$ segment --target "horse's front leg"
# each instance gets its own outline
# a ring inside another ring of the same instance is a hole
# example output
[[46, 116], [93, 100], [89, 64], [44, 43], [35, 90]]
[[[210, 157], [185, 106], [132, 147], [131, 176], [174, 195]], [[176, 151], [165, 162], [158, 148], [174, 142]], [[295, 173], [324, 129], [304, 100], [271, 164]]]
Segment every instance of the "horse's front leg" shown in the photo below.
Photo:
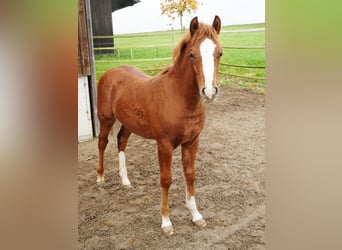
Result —
[[205, 227], [206, 223], [201, 214], [198, 212], [195, 197], [194, 183], [195, 177], [195, 159], [199, 143], [198, 137], [194, 142], [187, 144], [182, 145], [182, 158], [183, 170], [186, 182], [186, 206], [190, 211], [192, 216], [192, 220], [194, 224], [200, 227]]
[[174, 148], [170, 144], [166, 142], [162, 142], [158, 141], [158, 157], [160, 169], [160, 183], [162, 190], [161, 210], [162, 222], [161, 226], [163, 233], [169, 235], [173, 234], [173, 227], [169, 217], [168, 194], [169, 188], [172, 182], [171, 167], [172, 159], [172, 155]]

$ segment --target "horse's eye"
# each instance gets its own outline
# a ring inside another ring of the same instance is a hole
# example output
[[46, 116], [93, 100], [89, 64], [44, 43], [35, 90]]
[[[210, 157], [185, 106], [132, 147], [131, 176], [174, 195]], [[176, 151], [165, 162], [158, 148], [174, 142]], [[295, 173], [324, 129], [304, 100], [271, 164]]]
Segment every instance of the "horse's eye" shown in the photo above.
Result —
[[222, 57], [223, 53], [222, 50], [219, 55], [219, 58]]
[[193, 52], [190, 52], [189, 55], [190, 58], [193, 59], [195, 58], [195, 56]]

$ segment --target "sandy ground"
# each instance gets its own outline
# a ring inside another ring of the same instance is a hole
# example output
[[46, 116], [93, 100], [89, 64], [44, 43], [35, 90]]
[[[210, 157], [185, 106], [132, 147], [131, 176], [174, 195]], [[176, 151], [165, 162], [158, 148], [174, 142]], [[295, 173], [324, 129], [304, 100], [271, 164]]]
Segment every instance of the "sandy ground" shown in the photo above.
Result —
[[79, 163], [78, 168], [79, 203], [78, 212], [79, 231], [78, 242], [79, 249], [265, 249], [265, 133], [265, 120], [264, 95], [238, 89], [221, 86], [220, 95], [214, 102], [207, 105], [207, 115], [205, 127], [201, 134], [200, 145], [196, 161], [196, 179], [195, 184], [197, 205], [208, 226], [201, 230], [192, 224], [190, 212], [185, 208], [185, 189], [179, 148], [175, 149], [172, 166], [173, 180], [169, 195], [170, 215], [175, 230], [174, 235], [167, 237], [160, 231], [161, 219], [159, 212], [161, 193], [156, 143], [131, 134], [126, 152], [128, 176], [133, 187], [128, 189], [121, 186], [118, 171], [118, 158], [116, 146], [116, 137], [119, 127], [118, 121], [114, 126], [105, 155], [105, 184], [100, 186], [96, 185], [97, 148], [97, 140], [79, 143], [78, 148]]

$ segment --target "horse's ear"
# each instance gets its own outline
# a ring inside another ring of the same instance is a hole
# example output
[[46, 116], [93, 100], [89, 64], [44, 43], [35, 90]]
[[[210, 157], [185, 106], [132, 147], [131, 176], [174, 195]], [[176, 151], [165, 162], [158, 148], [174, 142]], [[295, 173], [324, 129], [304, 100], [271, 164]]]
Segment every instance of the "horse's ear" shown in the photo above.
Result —
[[198, 18], [196, 17], [194, 17], [191, 22], [190, 25], [190, 32], [191, 36], [193, 35], [198, 28], [199, 24], [198, 22]]
[[215, 30], [216, 30], [217, 34], [221, 33], [220, 32], [221, 26], [221, 21], [219, 17], [220, 16], [215, 15], [215, 17], [212, 25]]

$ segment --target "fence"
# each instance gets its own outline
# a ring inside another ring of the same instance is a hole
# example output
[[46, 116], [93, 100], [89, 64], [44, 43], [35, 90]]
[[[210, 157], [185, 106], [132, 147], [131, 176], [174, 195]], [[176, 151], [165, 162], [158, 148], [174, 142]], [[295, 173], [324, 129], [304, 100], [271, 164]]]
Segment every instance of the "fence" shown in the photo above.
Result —
[[[170, 56], [173, 48], [177, 43], [179, 39], [183, 36], [183, 33], [177, 32], [165, 32], [156, 34], [132, 35], [106, 36], [94, 36], [93, 39], [101, 39], [105, 38], [114, 40], [114, 46], [107, 47], [104, 43], [102, 48], [94, 48], [95, 53], [100, 50], [105, 51], [114, 51], [114, 55], [113, 53], [106, 56], [96, 56], [95, 60], [97, 67], [97, 75], [102, 74], [110, 66], [108, 65], [115, 66], [122, 64], [129, 64], [137, 66], [144, 71], [156, 73], [167, 65], [171, 63], [171, 58]], [[228, 76], [229, 77], [244, 78], [264, 81], [265, 79], [264, 75], [265, 65], [246, 65], [233, 63], [229, 63], [229, 55], [231, 52], [226, 53], [226, 51], [237, 50], [264, 50], [266, 46], [227, 46], [221, 44], [224, 51], [224, 56], [221, 60], [219, 74]], [[246, 69], [251, 70], [244, 74], [231, 73], [227, 71], [233, 68]], [[228, 33], [255, 32], [262, 31], [265, 29], [254, 30], [235, 30], [223, 31]], [[253, 76], [252, 70], [259, 70], [263, 70], [262, 77]], [[125, 46], [120, 46], [122, 39], [126, 39]], [[158, 65], [152, 65], [153, 62], [158, 62]], [[225, 56], [226, 60], [222, 60]]]
[[[244, 65], [240, 65], [224, 63], [221, 62], [220, 65], [230, 67], [242, 68], [249, 69], [264, 69], [265, 71], [265, 66], [260, 66]], [[247, 78], [257, 80], [265, 80], [265, 77], [258, 77], [245, 75], [241, 75], [229, 73], [227, 73], [220, 71], [219, 74], [241, 78]], [[264, 51], [265, 47], [266, 46], [222, 46], [223, 49], [263, 49]]]

